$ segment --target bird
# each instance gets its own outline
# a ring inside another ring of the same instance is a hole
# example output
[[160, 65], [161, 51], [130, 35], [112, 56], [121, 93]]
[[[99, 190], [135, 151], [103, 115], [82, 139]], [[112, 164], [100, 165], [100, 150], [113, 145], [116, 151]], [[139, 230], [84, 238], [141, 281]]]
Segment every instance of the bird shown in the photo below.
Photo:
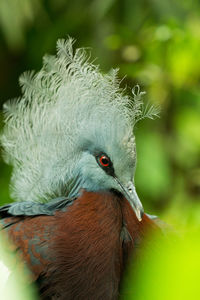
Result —
[[143, 93], [137, 84], [133, 89], [130, 97], [122, 87], [115, 68], [106, 74], [102, 73], [99, 67], [90, 61], [90, 55], [85, 47], [74, 50], [74, 40], [69, 37], [65, 39], [58, 39], [56, 55], [44, 55], [43, 66], [39, 72], [25, 72], [19, 79], [23, 96], [4, 103], [4, 127], [1, 137], [4, 161], [13, 167], [11, 179], [11, 196], [15, 201], [0, 207], [0, 221], [1, 231], [6, 233], [14, 245], [15, 251], [19, 253], [26, 266], [31, 270], [31, 281], [37, 283], [41, 299], [100, 299], [111, 300], [120, 298], [120, 286], [129, 260], [140, 248], [150, 231], [160, 232], [160, 228], [154, 219], [144, 212], [143, 206], [137, 194], [134, 181], [134, 176], [136, 165], [136, 143], [133, 131], [137, 122], [145, 117], [154, 118], [158, 113], [155, 107], [146, 108], [142, 99]]

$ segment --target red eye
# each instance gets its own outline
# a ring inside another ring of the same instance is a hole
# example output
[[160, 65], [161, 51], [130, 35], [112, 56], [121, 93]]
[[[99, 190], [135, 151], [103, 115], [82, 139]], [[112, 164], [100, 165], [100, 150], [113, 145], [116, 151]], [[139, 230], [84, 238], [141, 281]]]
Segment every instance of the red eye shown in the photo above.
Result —
[[104, 167], [108, 167], [110, 163], [110, 162], [109, 158], [104, 155], [102, 155], [99, 159], [100, 164]]

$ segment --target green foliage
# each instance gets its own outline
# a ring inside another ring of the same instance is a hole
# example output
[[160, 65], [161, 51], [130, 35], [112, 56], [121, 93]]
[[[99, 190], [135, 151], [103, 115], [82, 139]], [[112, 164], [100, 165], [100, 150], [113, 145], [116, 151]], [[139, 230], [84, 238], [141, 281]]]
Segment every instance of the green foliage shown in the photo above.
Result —
[[[169, 164], [169, 160], [165, 141], [165, 137], [159, 133], [155, 133], [152, 128], [151, 134], [142, 130], [138, 129], [137, 134], [137, 146], [139, 166], [138, 167], [136, 179], [136, 184], [139, 190], [148, 200], [147, 205], [149, 201], [157, 201], [165, 195], [168, 194], [168, 190], [170, 189], [171, 177]], [[143, 126], [141, 124], [139, 126]]]
[[200, 262], [199, 258], [200, 248], [200, 240], [196, 231], [189, 227], [191, 233], [185, 235], [184, 238], [174, 238], [164, 240], [157, 237], [151, 237], [150, 242], [154, 244], [154, 251], [149, 251], [149, 249], [143, 250], [143, 251], [138, 258], [137, 262], [129, 266], [129, 275], [125, 280], [120, 299], [131, 300], [148, 300], [152, 299], [157, 300], [172, 300], [183, 299], [181, 300], [196, 299], [199, 297], [200, 290], [199, 283], [199, 274]]
[[38, 9], [40, 8], [39, 1], [37, 0], [0, 0], [0, 20], [1, 28], [4, 34], [6, 40], [9, 46], [14, 49], [20, 48], [24, 45], [25, 39], [25, 35], [26, 27], [29, 27], [33, 21]]

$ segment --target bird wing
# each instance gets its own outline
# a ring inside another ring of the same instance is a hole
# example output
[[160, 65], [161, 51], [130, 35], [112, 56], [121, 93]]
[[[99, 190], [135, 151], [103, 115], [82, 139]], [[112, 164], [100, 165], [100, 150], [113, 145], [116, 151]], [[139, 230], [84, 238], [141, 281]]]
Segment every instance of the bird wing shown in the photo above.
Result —
[[42, 203], [30, 201], [18, 202], [7, 204], [3, 206], [0, 207], [0, 218], [6, 218], [12, 216], [30, 216], [49, 215], [54, 215], [55, 211], [60, 210], [65, 211], [68, 206], [72, 204], [75, 199], [75, 198], [60, 197], [58, 198], [52, 199], [50, 202], [46, 203]]
[[46, 273], [47, 267], [51, 262], [51, 258], [49, 256], [49, 245], [50, 245], [54, 230], [56, 226], [54, 218], [56, 211], [66, 211], [68, 207], [72, 204], [75, 198], [59, 197], [60, 198], [53, 199], [47, 203], [31, 202], [27, 201], [8, 204], [0, 207], [0, 231], [3, 236], [7, 236], [10, 247], [13, 254], [14, 255], [21, 257], [21, 259], [17, 260], [19, 268], [23, 265], [28, 267], [31, 271], [31, 277], [29, 281], [30, 282], [41, 280]]
[[[35, 281], [41, 276], [46, 275], [46, 269], [50, 261], [48, 254], [49, 250], [50, 232], [53, 230], [51, 224], [51, 220], [45, 220], [45, 218], [52, 218], [52, 216], [24, 217], [20, 216], [16, 217], [11, 216], [0, 220], [1, 229], [1, 233], [5, 237], [7, 237], [9, 247], [9, 251], [13, 253], [13, 256], [16, 256], [16, 266], [17, 268], [23, 265], [27, 269], [31, 270], [30, 278], [27, 284], [31, 282]], [[44, 220], [39, 219], [44, 217]]]

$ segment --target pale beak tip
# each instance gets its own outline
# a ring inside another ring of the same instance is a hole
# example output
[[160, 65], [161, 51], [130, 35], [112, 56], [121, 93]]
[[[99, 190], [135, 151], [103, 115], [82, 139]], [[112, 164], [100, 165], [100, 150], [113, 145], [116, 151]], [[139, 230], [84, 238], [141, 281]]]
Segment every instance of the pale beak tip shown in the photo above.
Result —
[[144, 212], [143, 207], [141, 210], [137, 210], [136, 212], [136, 216], [139, 222], [141, 222], [144, 214]]

